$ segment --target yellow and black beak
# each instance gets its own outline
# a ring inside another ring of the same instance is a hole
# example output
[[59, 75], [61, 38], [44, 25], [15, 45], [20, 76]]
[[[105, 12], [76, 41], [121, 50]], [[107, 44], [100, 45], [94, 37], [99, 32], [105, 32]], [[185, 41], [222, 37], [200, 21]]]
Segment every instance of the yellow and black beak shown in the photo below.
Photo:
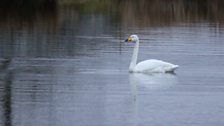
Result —
[[129, 38], [124, 41], [126, 42], [132, 42], [132, 38], [131, 37], [127, 37]]

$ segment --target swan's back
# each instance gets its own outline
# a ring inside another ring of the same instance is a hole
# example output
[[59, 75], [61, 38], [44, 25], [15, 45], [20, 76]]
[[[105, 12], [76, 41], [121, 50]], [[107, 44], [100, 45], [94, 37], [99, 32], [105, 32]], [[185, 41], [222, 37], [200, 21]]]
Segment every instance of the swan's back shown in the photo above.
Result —
[[151, 60], [146, 60], [138, 63], [135, 67], [133, 71], [130, 72], [137, 72], [152, 73], [161, 73], [172, 72], [179, 67], [177, 66], [179, 65], [176, 65], [166, 62], [159, 60], [153, 59], [149, 59]]

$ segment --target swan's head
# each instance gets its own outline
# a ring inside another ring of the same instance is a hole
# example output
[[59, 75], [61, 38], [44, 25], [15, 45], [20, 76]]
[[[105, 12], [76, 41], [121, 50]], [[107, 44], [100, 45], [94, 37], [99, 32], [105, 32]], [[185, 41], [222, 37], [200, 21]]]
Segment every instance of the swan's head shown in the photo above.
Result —
[[126, 42], [135, 42], [139, 41], [139, 39], [137, 35], [132, 35], [128, 37], [129, 38], [124, 41]]

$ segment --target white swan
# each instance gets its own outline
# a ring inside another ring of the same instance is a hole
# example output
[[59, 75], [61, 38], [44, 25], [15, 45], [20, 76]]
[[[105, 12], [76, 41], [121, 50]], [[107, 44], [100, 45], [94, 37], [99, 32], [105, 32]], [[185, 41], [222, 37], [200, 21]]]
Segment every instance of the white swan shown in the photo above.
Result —
[[139, 46], [139, 39], [137, 35], [132, 35], [124, 42], [135, 42], [135, 45], [131, 61], [129, 68], [129, 72], [142, 73], [163, 73], [172, 72], [180, 66], [176, 65], [166, 62], [159, 60], [153, 59], [147, 60], [140, 62], [137, 65], [137, 61]]

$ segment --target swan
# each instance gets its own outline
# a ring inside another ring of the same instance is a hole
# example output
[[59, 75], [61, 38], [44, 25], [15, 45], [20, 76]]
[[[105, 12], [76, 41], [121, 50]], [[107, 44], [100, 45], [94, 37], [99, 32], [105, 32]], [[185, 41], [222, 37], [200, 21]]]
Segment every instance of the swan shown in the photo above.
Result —
[[139, 48], [139, 37], [136, 35], [131, 35], [124, 41], [129, 43], [134, 42], [135, 44], [134, 49], [132, 57], [129, 68], [129, 72], [132, 73], [167, 73], [171, 72], [171, 73], [179, 67], [180, 66], [176, 65], [166, 62], [160, 60], [152, 59], [147, 60], [140, 62], [137, 65], [137, 60]]

